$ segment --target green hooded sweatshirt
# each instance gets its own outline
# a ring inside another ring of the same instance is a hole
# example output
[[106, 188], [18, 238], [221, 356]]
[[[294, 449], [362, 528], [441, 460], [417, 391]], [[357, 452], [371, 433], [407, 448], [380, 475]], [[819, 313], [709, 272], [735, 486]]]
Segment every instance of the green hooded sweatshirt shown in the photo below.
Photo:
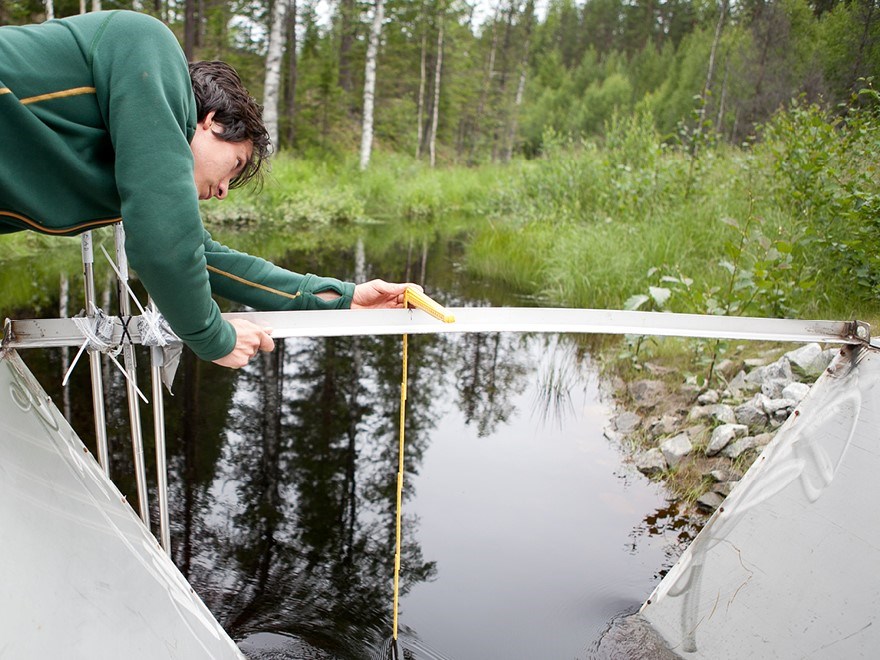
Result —
[[[49, 234], [74, 234], [123, 220], [128, 261], [177, 335], [203, 359], [212, 360], [225, 356], [235, 348], [235, 331], [221, 316], [211, 292], [260, 310], [348, 308], [355, 285], [330, 278], [295, 274], [258, 258], [229, 249], [212, 240], [202, 225], [193, 173], [194, 161], [189, 144], [196, 130], [196, 106], [186, 60], [174, 35], [159, 20], [133, 11], [91, 13], [32, 26], [0, 28], [0, 233], [29, 229]], [[328, 290], [341, 296], [328, 302], [314, 294]]]

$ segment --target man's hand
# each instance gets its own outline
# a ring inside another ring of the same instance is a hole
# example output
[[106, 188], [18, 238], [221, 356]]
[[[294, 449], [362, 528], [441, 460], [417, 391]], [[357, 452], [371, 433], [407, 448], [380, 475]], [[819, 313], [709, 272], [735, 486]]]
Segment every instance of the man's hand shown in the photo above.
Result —
[[399, 308], [403, 306], [404, 291], [411, 286], [421, 292], [423, 290], [421, 286], [411, 283], [388, 283], [379, 279], [356, 285], [351, 304], [351, 309]]
[[265, 328], [243, 319], [233, 319], [229, 321], [233, 326], [237, 335], [235, 348], [227, 355], [212, 362], [218, 365], [235, 369], [243, 367], [261, 351], [271, 352], [274, 348], [274, 342], [271, 337], [271, 328]]

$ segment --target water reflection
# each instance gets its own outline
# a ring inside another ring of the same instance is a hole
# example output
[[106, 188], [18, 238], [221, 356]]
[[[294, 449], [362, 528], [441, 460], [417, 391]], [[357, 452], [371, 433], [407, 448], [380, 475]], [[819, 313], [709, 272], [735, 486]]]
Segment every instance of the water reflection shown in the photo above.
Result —
[[[496, 334], [411, 337], [410, 347], [401, 583], [403, 642], [413, 658], [582, 657], [612, 616], [636, 608], [657, 581], [657, 568], [667, 563], [674, 513], [663, 523], [661, 493], [637, 475], [621, 479], [621, 455], [601, 437], [607, 416], [589, 357], [573, 337]], [[184, 356], [173, 396], [165, 398], [173, 558], [220, 621], [253, 657], [367, 658], [382, 652], [390, 635], [401, 345], [398, 337], [288, 339], [238, 373]], [[455, 265], [461, 242], [421, 237], [379, 252], [364, 248], [338, 251], [332, 259], [311, 254], [286, 254], [290, 267], [353, 278], [356, 271], [391, 280], [431, 276], [428, 291], [446, 304], [515, 304], [508, 289], [496, 290], [470, 282]], [[112, 476], [133, 502], [134, 492], [122, 375], [105, 370]], [[69, 408], [73, 423], [87, 444], [94, 444], [87, 368], [73, 372]], [[25, 360], [57, 402], [64, 365], [61, 351], [28, 351]], [[40, 310], [16, 310], [7, 315], [23, 318]], [[141, 364], [141, 382], [147, 382], [146, 364]]]

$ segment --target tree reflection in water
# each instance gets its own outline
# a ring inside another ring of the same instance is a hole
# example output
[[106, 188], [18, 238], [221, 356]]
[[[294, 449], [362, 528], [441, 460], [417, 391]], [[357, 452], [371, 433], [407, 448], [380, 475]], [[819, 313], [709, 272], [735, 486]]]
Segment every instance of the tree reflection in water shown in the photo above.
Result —
[[[231, 635], [241, 637], [252, 631], [284, 631], [347, 657], [364, 657], [368, 648], [376, 648], [390, 631], [390, 591], [394, 546], [394, 517], [400, 377], [400, 339], [372, 338], [286, 340], [239, 373], [233, 391], [226, 378], [214, 379], [217, 369], [188, 360], [182, 385], [184, 406], [177, 416], [179, 445], [170, 444], [172, 480], [183, 488], [172, 500], [184, 509], [173, 513], [175, 559]], [[443, 356], [436, 349], [438, 342], [429, 338], [411, 353], [405, 470], [410, 474], [418, 471], [428, 431], [436, 420], [431, 405], [443, 375], [434, 363]], [[402, 555], [401, 592], [406, 593], [413, 583], [431, 579], [436, 567], [423, 559], [415, 534], [417, 519], [405, 513]], [[207, 419], [201, 410], [225, 399], [227, 411]], [[202, 445], [216, 445], [221, 451], [199, 454]], [[211, 371], [211, 382], [200, 377], [207, 368]]]
[[[255, 632], [291, 635], [338, 658], [373, 657], [390, 635], [401, 355], [400, 337], [327, 338], [277, 341], [275, 350], [237, 372], [199, 361], [186, 350], [172, 396], [165, 399], [173, 559], [226, 629], [239, 640]], [[401, 596], [438, 574], [433, 558], [423, 556], [418, 533], [419, 520], [406, 505], [439, 421], [453, 405], [480, 439], [503, 436], [516, 424], [516, 397], [537, 384], [535, 410], [544, 422], [571, 414], [571, 392], [584, 385], [590, 356], [568, 338], [494, 334], [410, 337], [401, 576]], [[439, 238], [432, 244], [420, 238], [405, 265], [409, 273], [432, 273], [431, 294], [447, 304], [516, 304], [508, 290], [492, 291], [484, 283], [474, 284], [451, 266], [458, 243]], [[111, 476], [131, 501], [135, 501], [124, 385], [116, 370], [106, 370], [105, 377], [111, 456]], [[73, 373], [69, 408], [74, 427], [94, 450], [88, 370], [81, 367]], [[62, 353], [33, 351], [25, 359], [54, 400], [61, 401]], [[335, 272], [347, 279], [345, 262], [361, 272], [367, 266], [362, 250], [356, 255], [341, 253], [342, 264], [315, 263], [304, 255], [290, 255], [291, 261], [315, 272]], [[376, 262], [368, 264], [369, 275], [398, 281], [409, 278]], [[658, 533], [651, 514], [632, 536], [632, 544]], [[153, 451], [149, 430], [145, 428], [152, 503], [155, 507]], [[396, 263], [404, 249], [390, 246], [378, 260]], [[140, 383], [149, 382], [145, 352], [140, 352]], [[534, 371], [535, 343], [540, 341], [541, 370]], [[10, 313], [11, 318], [26, 318], [35, 312]], [[141, 418], [149, 421], [152, 411], [144, 406]]]

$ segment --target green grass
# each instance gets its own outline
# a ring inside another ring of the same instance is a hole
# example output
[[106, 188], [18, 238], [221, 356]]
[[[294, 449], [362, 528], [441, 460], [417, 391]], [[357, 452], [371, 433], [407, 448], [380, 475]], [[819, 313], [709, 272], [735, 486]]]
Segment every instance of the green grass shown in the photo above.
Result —
[[[276, 236], [280, 254], [292, 239], [299, 245], [323, 245], [328, 235], [352, 237], [362, 224], [381, 222], [390, 229], [385, 234], [420, 244], [434, 234], [466, 231], [465, 265], [473, 278], [498, 280], [549, 305], [620, 309], [630, 297], [661, 287], [671, 292], [667, 299], [641, 308], [685, 312], [876, 320], [880, 317], [880, 260], [875, 228], [880, 231], [880, 180], [877, 176], [880, 147], [880, 119], [870, 110], [849, 117], [850, 133], [836, 120], [811, 109], [795, 108], [783, 114], [765, 131], [765, 140], [753, 147], [708, 146], [692, 164], [688, 151], [661, 144], [648, 115], [609, 125], [604, 145], [546, 140], [546, 153], [538, 160], [476, 166], [432, 168], [407, 156], [377, 152], [367, 171], [360, 172], [353, 157], [319, 161], [278, 153], [261, 192], [239, 190], [226, 201], [203, 204], [206, 225], [219, 235], [237, 232], [236, 243], [247, 250], [249, 229], [259, 229], [260, 237]], [[55, 253], [57, 240], [26, 233], [3, 237], [5, 260]], [[798, 155], [800, 165], [792, 167], [792, 154]]]

